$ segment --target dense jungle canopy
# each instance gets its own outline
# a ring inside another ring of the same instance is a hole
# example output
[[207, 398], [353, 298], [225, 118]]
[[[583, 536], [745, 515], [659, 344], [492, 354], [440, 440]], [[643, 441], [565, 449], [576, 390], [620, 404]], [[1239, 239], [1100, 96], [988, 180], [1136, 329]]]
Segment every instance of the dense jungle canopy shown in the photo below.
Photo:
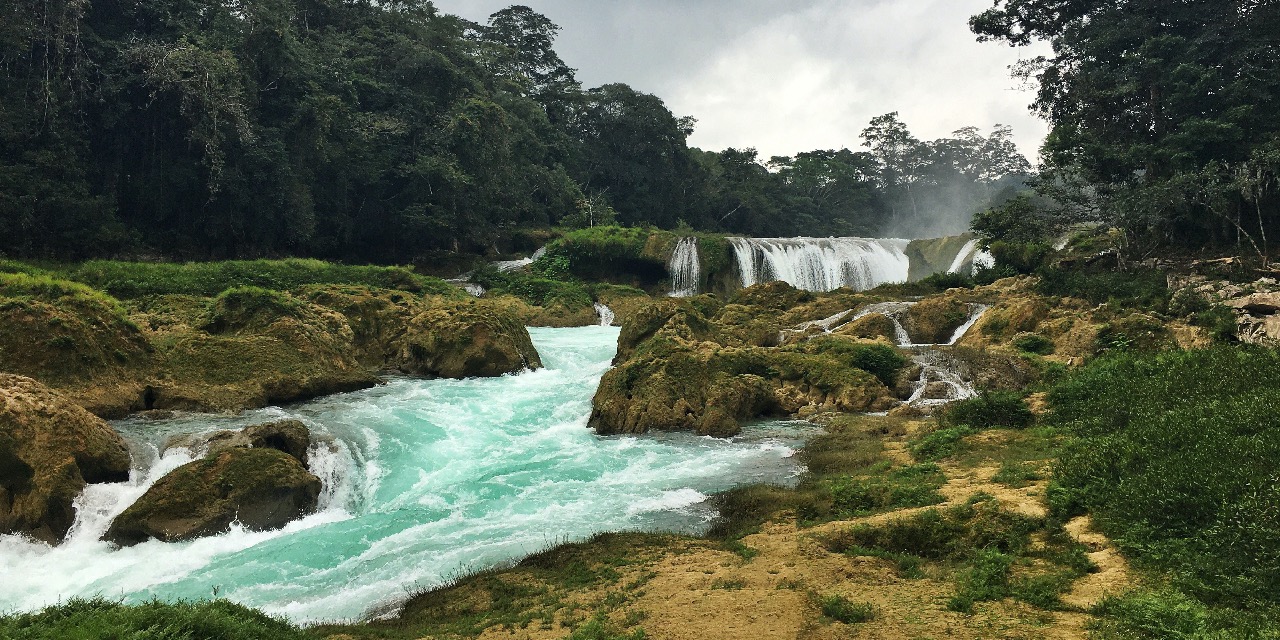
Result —
[[488, 251], [519, 229], [618, 222], [761, 235], [920, 235], [964, 230], [969, 215], [1018, 188], [1031, 167], [1012, 144], [1008, 127], [965, 128], [940, 141], [919, 141], [892, 112], [869, 123], [861, 149], [818, 150], [765, 159], [749, 148], [704, 152], [685, 143], [696, 121], [672, 114], [660, 99], [619, 83], [584, 89], [552, 47], [559, 27], [526, 6], [511, 6], [480, 25], [443, 13], [421, 0], [15, 0], [0, 18], [0, 251], [16, 256], [71, 258], [107, 255], [207, 258], [295, 255], [370, 261], [408, 260], [428, 250]]

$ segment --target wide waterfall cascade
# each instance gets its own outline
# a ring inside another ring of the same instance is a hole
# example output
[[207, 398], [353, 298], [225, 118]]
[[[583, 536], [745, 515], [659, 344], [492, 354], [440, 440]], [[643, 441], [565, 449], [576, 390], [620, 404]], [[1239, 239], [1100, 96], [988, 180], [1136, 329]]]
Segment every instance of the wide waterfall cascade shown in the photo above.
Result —
[[[752, 483], [794, 484], [802, 469], [791, 456], [815, 426], [780, 423], [748, 427], [741, 436], [727, 440], [676, 433], [637, 437], [598, 437], [586, 428], [593, 394], [616, 351], [619, 329], [611, 326], [529, 330], [546, 368], [497, 378], [457, 380], [393, 379], [373, 389], [331, 396], [285, 409], [270, 408], [233, 416], [193, 414], [157, 421], [135, 419], [114, 423], [129, 443], [136, 469], [129, 482], [90, 486], [77, 501], [77, 519], [67, 542], [54, 548], [22, 536], [0, 536], [0, 611], [29, 611], [74, 597], [102, 596], [132, 602], [160, 599], [208, 599], [213, 593], [302, 623], [363, 618], [373, 611], [392, 612], [408, 593], [438, 586], [462, 574], [512, 562], [560, 542], [584, 539], [600, 531], [704, 531], [716, 513], [704, 500], [709, 494]], [[249, 531], [237, 526], [221, 535], [180, 543], [147, 542], [119, 550], [99, 539], [111, 521], [163, 474], [204, 453], [164, 446], [176, 436], [236, 428], [284, 418], [300, 419], [312, 428], [311, 471], [323, 480], [319, 511], [275, 531]]]
[[887, 283], [904, 282], [908, 279], [909, 261], [905, 250], [910, 241], [898, 239], [831, 238], [730, 238], [744, 288], [761, 282], [784, 281], [800, 289], [812, 291], [829, 291], [842, 287], [865, 290]]
[[698, 294], [701, 274], [700, 267], [697, 238], [691, 237], [686, 237], [679, 240], [668, 263], [668, 269], [671, 279], [671, 297], [690, 297]]

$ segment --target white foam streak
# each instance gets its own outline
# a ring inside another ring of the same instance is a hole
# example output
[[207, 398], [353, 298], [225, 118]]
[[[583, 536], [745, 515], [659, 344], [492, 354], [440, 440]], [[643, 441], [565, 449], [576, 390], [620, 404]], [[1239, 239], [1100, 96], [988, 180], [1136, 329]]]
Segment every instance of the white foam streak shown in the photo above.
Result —
[[960, 273], [966, 263], [973, 264], [973, 259], [978, 248], [979, 243], [979, 239], [972, 239], [965, 244], [957, 254], [950, 267], [948, 268], [947, 273]]

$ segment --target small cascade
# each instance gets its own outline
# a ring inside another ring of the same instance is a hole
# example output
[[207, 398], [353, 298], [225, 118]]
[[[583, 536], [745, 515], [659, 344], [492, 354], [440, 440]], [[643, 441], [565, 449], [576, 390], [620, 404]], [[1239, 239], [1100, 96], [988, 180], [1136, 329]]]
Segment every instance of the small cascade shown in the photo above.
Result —
[[965, 373], [964, 364], [939, 347], [953, 346], [983, 317], [989, 306], [971, 302], [968, 320], [955, 330], [945, 344], [914, 343], [904, 326], [903, 316], [916, 302], [883, 302], [868, 305], [857, 310], [849, 309], [820, 320], [810, 321], [782, 331], [779, 337], [779, 344], [786, 344], [789, 340], [798, 336], [802, 338], [820, 334], [814, 329], [821, 329], [821, 333], [831, 333], [870, 314], [881, 314], [893, 322], [895, 342], [899, 347], [912, 350], [911, 360], [922, 368], [907, 404], [918, 407], [931, 407], [976, 396], [976, 391]]
[[668, 265], [668, 270], [671, 276], [671, 297], [690, 297], [698, 294], [701, 273], [699, 259], [697, 238], [686, 237], [680, 239], [673, 252]]
[[979, 240], [975, 238], [967, 242], [959, 251], [947, 271], [950, 274], [960, 273], [966, 263], [972, 264], [976, 253], [978, 250]]
[[996, 261], [994, 256], [989, 252], [985, 250], [979, 250], [975, 252], [972, 262], [972, 273], [977, 274], [977, 272], [983, 269], [990, 269], [994, 267]]
[[835, 238], [730, 238], [744, 288], [761, 282], [784, 281], [800, 289], [812, 291], [829, 291], [843, 287], [864, 290], [888, 283], [908, 280], [909, 260], [905, 252], [908, 241], [895, 239]]
[[601, 303], [595, 303], [594, 306], [599, 318], [599, 326], [613, 326], [615, 319], [615, 314], [608, 306]]
[[914, 406], [934, 406], [974, 397], [976, 393], [972, 384], [961, 373], [964, 367], [960, 362], [942, 351], [930, 349], [916, 352], [911, 360], [921, 367], [921, 374], [915, 384], [913, 394], [906, 400], [907, 404]]
[[530, 265], [545, 254], [547, 248], [543, 247], [538, 249], [535, 253], [528, 257], [515, 260], [503, 261], [497, 261], [491, 264], [501, 272], [509, 272], [524, 268]]
[[474, 297], [482, 297], [487, 291], [484, 286], [468, 281], [465, 276], [463, 277], [446, 280], [447, 283], [452, 284], [461, 288]]

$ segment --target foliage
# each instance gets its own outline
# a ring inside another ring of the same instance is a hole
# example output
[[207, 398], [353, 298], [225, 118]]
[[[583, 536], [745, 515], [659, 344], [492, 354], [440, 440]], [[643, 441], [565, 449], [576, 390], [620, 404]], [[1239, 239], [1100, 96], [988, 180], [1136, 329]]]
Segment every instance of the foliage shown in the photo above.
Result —
[[1270, 107], [1280, 95], [1280, 57], [1267, 36], [1280, 30], [1280, 10], [1265, 2], [1195, 0], [1174, 5], [1158, 0], [1112, 3], [1064, 2], [1057, 0], [996, 0], [994, 7], [971, 18], [970, 25], [979, 38], [1022, 45], [1041, 39], [1051, 44], [1052, 54], [1029, 59], [1014, 68], [1015, 75], [1039, 87], [1034, 107], [1053, 127], [1042, 150], [1046, 165], [1036, 190], [1057, 202], [1049, 218], [1060, 224], [1088, 221], [1124, 231], [1123, 253], [1140, 256], [1165, 243], [1198, 250], [1206, 246], [1255, 253], [1264, 264], [1271, 258], [1267, 240], [1280, 230], [1280, 151], [1280, 126]]
[[1152, 270], [1114, 271], [1096, 271], [1057, 268], [1040, 271], [1040, 280], [1034, 290], [1041, 295], [1082, 298], [1094, 304], [1110, 303], [1121, 308], [1134, 308], [1161, 311], [1166, 309], [1171, 295], [1164, 273]]
[[945, 499], [936, 491], [945, 483], [945, 477], [935, 464], [920, 464], [900, 468], [868, 477], [838, 477], [831, 480], [828, 485], [835, 511], [842, 516], [855, 517], [885, 510], [927, 506], [940, 503]]
[[879, 343], [858, 343], [837, 338], [819, 337], [802, 343], [802, 348], [805, 353], [819, 354], [834, 357], [852, 367], [866, 371], [874, 375], [889, 388], [893, 386], [900, 371], [910, 362], [891, 346]]
[[139, 640], [167, 640], [173, 638], [196, 640], [256, 640], [262, 638], [295, 639], [302, 640], [311, 636], [282, 620], [225, 600], [168, 603], [155, 601], [126, 605], [99, 597], [91, 600], [76, 599], [33, 613], [0, 617], [0, 636], [17, 640], [61, 640], [67, 638], [127, 638]]
[[[936, 204], [956, 202], [960, 221], [1019, 181], [1027, 166], [1000, 125], [984, 136], [971, 127], [935, 142], [910, 141], [902, 152], [919, 159], [906, 174], [884, 144], [869, 142], [873, 151], [818, 150], [765, 160], [751, 150], [699, 151], [686, 145], [695, 120], [673, 114], [659, 98], [617, 82], [584, 89], [553, 48], [560, 27], [527, 6], [508, 6], [480, 25], [439, 11], [431, 2], [342, 2], [338, 0], [251, 0], [239, 3], [134, 3], [91, 5], [71, 0], [16, 0], [0, 40], [0, 251], [20, 256], [73, 259], [127, 255], [196, 259], [310, 256], [367, 262], [406, 262], [441, 251], [487, 253], [531, 227], [589, 228], [613, 223], [674, 229], [684, 220], [697, 230], [765, 235], [872, 235], [890, 225], [927, 226]], [[914, 214], [902, 216], [909, 195]]]
[[1280, 372], [1280, 354], [1264, 349], [1219, 347], [1207, 350], [1153, 354], [1123, 354], [1095, 361], [1054, 388], [1050, 394], [1053, 422], [1069, 430], [1073, 437], [1062, 453], [1049, 496], [1051, 507], [1061, 518], [1088, 508], [1101, 528], [1140, 564], [1172, 575], [1175, 586], [1208, 603], [1242, 607], [1258, 601], [1274, 603], [1280, 590], [1280, 526], [1273, 507], [1280, 498], [1274, 478], [1275, 461], [1280, 458], [1280, 440], [1275, 411], [1280, 395], [1271, 383]]
[[1048, 355], [1053, 353], [1055, 347], [1052, 341], [1045, 336], [1035, 333], [1023, 333], [1014, 337], [1012, 344], [1014, 347], [1024, 352], [1037, 355]]
[[841, 623], [850, 624], [865, 622], [872, 620], [875, 616], [875, 607], [869, 602], [855, 602], [837, 594], [822, 597], [820, 601], [820, 608], [824, 616]]
[[1002, 427], [1016, 429], [1022, 429], [1032, 425], [1035, 419], [1020, 393], [1011, 391], [983, 391], [974, 397], [949, 404], [939, 415], [939, 424], [950, 427], [966, 425], [976, 428]]
[[933, 461], [948, 457], [955, 453], [960, 442], [967, 436], [975, 434], [977, 430], [967, 425], [959, 425], [957, 426], [940, 428], [924, 435], [910, 444], [910, 452], [913, 458], [920, 461]]
[[472, 273], [471, 281], [484, 287], [494, 294], [508, 294], [513, 295], [532, 305], [547, 307], [559, 305], [571, 310], [591, 307], [593, 303], [591, 295], [583, 284], [575, 280], [541, 276], [520, 271], [502, 272], [491, 266], [485, 266]]

